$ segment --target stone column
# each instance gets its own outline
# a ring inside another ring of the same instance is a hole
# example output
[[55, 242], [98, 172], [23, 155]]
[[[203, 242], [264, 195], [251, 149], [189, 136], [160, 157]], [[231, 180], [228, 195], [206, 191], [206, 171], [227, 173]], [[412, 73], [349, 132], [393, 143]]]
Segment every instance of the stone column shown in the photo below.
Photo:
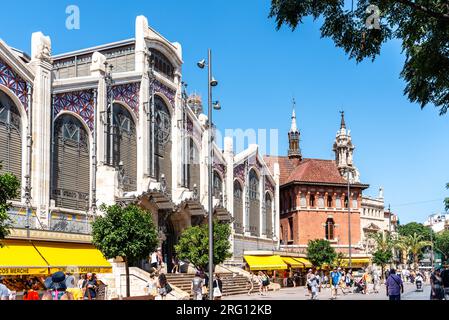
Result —
[[97, 134], [97, 173], [96, 177], [97, 201], [98, 205], [104, 204], [111, 205], [115, 203], [115, 196], [118, 195], [118, 177], [116, 169], [106, 164], [106, 142], [105, 125], [107, 122], [107, 90], [104, 77], [105, 75], [105, 67], [104, 62], [106, 62], [105, 56], [98, 52], [94, 52], [92, 58], [91, 75], [98, 77], [97, 105], [95, 105]]
[[[234, 183], [233, 185], [234, 177], [234, 158], [233, 145], [233, 141], [232, 137], [224, 137], [224, 156], [226, 164], [226, 174], [224, 182], [226, 186], [225, 190], [226, 194], [226, 206], [227, 210], [231, 213], [232, 217], [234, 217], [234, 211], [233, 207], [234, 201]], [[235, 256], [234, 248], [235, 248], [234, 238], [235, 230], [234, 223], [232, 223], [232, 231], [230, 236], [230, 240], [231, 246], [230, 251]]]
[[31, 177], [31, 185], [32, 205], [36, 207], [40, 221], [43, 226], [48, 226], [49, 222], [49, 213], [51, 182], [50, 164], [52, 160], [51, 153], [51, 149], [52, 93], [52, 77], [51, 42], [50, 37], [44, 35], [40, 32], [36, 32], [32, 34], [31, 49], [31, 59], [30, 66], [33, 70], [35, 74], [31, 112], [32, 142]]

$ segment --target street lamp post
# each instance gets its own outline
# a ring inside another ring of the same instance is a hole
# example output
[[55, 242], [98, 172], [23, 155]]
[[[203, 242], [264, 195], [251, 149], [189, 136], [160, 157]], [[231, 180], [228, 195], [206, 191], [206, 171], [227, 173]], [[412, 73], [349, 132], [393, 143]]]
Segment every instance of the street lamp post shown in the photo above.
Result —
[[212, 102], [212, 87], [216, 87], [218, 83], [212, 75], [212, 66], [211, 49], [208, 49], [208, 58], [207, 62], [203, 59], [197, 63], [198, 67], [202, 69], [207, 65], [208, 69], [208, 139], [208, 206], [209, 214], [208, 218], [209, 226], [209, 299], [213, 300], [213, 253], [213, 197], [212, 193], [213, 187], [213, 147], [212, 149], [213, 136], [212, 105], [217, 110], [221, 109], [218, 102]]
[[350, 270], [352, 267], [352, 256], [351, 237], [351, 220], [350, 201], [350, 173], [348, 169], [347, 176], [347, 191], [348, 193], [347, 197], [348, 201], [347, 200], [348, 212], [348, 251], [349, 261], [348, 265]]

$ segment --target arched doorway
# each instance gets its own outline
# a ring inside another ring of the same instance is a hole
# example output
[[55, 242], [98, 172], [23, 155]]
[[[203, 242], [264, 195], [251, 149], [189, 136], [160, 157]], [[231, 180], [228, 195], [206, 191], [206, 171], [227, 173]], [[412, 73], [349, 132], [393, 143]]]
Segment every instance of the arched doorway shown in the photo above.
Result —
[[[16, 176], [21, 183], [22, 178], [22, 136], [21, 132], [22, 128], [21, 121], [21, 117], [18, 108], [9, 96], [0, 90], [0, 160], [1, 164], [0, 173], [9, 172]], [[20, 193], [19, 191], [18, 196], [15, 200], [20, 200]]]

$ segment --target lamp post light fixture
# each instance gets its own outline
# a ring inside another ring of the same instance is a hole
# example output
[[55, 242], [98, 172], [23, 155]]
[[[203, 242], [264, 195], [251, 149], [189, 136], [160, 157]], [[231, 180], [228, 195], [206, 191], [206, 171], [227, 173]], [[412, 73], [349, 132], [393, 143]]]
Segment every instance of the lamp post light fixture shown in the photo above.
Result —
[[213, 128], [212, 113], [213, 109], [217, 110], [221, 109], [219, 102], [213, 102], [212, 97], [212, 88], [218, 85], [218, 81], [212, 76], [212, 58], [211, 49], [208, 49], [208, 60], [203, 59], [198, 62], [197, 65], [200, 69], [204, 69], [207, 65], [208, 69], [208, 129], [209, 133], [208, 138], [208, 208], [209, 212], [208, 216], [209, 230], [209, 299], [213, 301], [213, 272], [214, 268], [213, 263], [213, 214], [213, 151], [212, 145], [213, 139]]

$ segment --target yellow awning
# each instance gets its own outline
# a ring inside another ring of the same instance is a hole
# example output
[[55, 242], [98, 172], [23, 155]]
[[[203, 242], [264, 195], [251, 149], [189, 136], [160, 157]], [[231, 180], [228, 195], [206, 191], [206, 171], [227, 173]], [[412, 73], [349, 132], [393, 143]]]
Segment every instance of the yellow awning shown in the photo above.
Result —
[[313, 267], [312, 263], [308, 260], [304, 258], [293, 258], [296, 260], [300, 262], [301, 263], [303, 263], [306, 268], [311, 268]]
[[[351, 261], [352, 266], [364, 266], [369, 264], [370, 263], [370, 259], [368, 258], [352, 258]], [[342, 260], [341, 265], [344, 266], [349, 266], [349, 259], [346, 259], [346, 258]]]
[[290, 257], [281, 257], [284, 262], [292, 268], [305, 268], [305, 264], [304, 263], [299, 261], [294, 258]]
[[250, 267], [250, 270], [283, 270], [288, 269], [288, 266], [284, 262], [279, 255], [275, 255], [271, 256], [244, 256], [244, 258]]
[[30, 242], [24, 241], [7, 240], [3, 242], [4, 247], [0, 248], [0, 275], [6, 276], [9, 275], [45, 275], [49, 274], [48, 266], [46, 262], [39, 254]]
[[112, 266], [105, 258], [102, 253], [93, 246], [88, 244], [64, 243], [40, 242], [35, 242], [35, 247], [45, 259], [49, 265], [51, 273], [58, 271], [62, 271], [74, 273], [86, 273], [90, 272], [95, 273], [108, 273], [112, 272]]

